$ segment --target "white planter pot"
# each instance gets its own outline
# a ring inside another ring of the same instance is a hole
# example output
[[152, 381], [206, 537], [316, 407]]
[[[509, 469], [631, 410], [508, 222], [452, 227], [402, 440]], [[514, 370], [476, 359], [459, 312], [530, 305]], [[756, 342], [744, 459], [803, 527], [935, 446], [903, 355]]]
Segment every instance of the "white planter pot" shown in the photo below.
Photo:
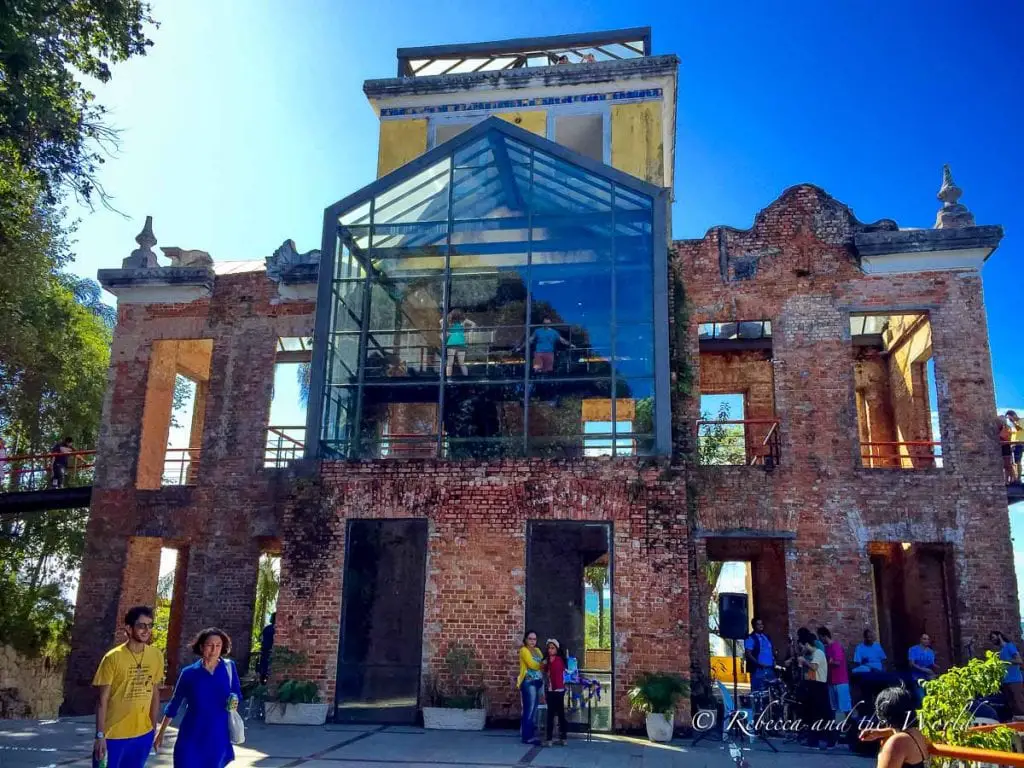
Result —
[[484, 729], [486, 714], [486, 709], [460, 709], [429, 707], [423, 707], [424, 726], [428, 729], [470, 731], [480, 731]]
[[277, 702], [266, 702], [264, 719], [267, 724], [294, 725], [324, 725], [330, 705], [326, 703], [296, 703], [284, 704]]
[[674, 713], [668, 715], [661, 713], [651, 713], [646, 715], [646, 730], [649, 740], [657, 742], [667, 742], [671, 741], [673, 734], [673, 729]]

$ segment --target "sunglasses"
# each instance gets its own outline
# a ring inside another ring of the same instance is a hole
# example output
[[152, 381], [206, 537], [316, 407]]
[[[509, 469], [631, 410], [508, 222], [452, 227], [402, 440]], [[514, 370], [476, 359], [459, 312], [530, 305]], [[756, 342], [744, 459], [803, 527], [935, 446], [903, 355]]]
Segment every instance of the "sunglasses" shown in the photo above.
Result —
[[135, 629], [142, 631], [149, 631], [153, 629], [153, 623], [144, 623], [140, 622], [133, 625]]

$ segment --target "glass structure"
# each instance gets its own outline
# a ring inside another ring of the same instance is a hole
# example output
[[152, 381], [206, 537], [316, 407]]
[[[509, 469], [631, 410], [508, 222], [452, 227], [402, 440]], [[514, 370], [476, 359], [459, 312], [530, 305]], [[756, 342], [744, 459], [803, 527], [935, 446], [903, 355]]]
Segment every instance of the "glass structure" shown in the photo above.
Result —
[[321, 403], [318, 452], [323, 458], [493, 458], [511, 456], [649, 455], [663, 449], [668, 430], [659, 444], [659, 416], [667, 424], [667, 318], [664, 190], [582, 157], [492, 117], [326, 211], [324, 253], [332, 258], [321, 265], [312, 395]]

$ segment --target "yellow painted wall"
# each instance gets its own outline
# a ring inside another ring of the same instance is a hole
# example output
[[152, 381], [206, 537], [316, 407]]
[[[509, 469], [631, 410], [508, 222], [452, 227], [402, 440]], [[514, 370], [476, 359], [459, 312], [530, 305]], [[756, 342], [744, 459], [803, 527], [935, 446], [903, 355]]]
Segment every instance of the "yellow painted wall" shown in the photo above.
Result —
[[378, 162], [378, 178], [390, 172], [423, 154], [427, 148], [427, 119], [409, 119], [407, 120], [381, 120]]
[[514, 124], [539, 136], [546, 137], [547, 113], [543, 110], [526, 111], [496, 113], [495, 116]]
[[637, 103], [614, 105], [611, 111], [611, 163], [613, 167], [660, 186], [664, 185], [664, 148], [660, 102], [645, 101]]

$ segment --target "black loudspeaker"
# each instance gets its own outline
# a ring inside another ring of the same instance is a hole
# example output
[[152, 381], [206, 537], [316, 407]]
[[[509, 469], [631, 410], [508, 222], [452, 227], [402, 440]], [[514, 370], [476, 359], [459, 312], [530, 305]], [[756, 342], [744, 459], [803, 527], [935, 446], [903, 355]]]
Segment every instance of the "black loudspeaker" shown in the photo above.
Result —
[[724, 639], [737, 640], [746, 638], [750, 630], [747, 616], [748, 602], [747, 595], [742, 593], [719, 593], [719, 613], [718, 617], [719, 627], [718, 635]]

